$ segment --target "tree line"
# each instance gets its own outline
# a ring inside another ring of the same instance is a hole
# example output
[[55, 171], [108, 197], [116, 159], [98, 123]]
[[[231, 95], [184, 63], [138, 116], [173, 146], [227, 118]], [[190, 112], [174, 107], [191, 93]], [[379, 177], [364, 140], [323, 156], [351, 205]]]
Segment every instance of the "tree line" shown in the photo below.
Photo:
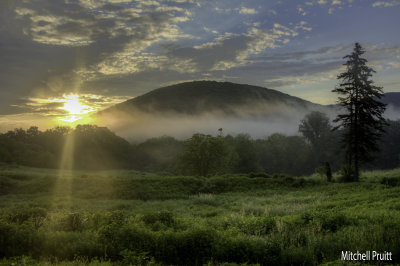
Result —
[[[324, 113], [312, 112], [301, 121], [299, 127], [299, 136], [288, 136], [277, 133], [261, 139], [253, 139], [249, 134], [225, 135], [222, 130], [215, 136], [197, 133], [185, 140], [178, 140], [169, 136], [152, 138], [140, 143], [131, 143], [106, 128], [93, 125], [79, 125], [74, 129], [66, 127], [58, 127], [42, 131], [35, 127], [31, 127], [27, 130], [19, 129], [0, 134], [0, 162], [37, 167], [54, 168], [61, 167], [62, 156], [72, 156], [74, 169], [86, 169], [90, 170], [109, 169], [133, 169], [143, 171], [170, 174], [197, 175], [205, 176], [229, 173], [255, 173], [259, 172], [274, 173], [285, 173], [293, 175], [309, 175], [328, 161], [333, 171], [337, 171], [345, 162], [345, 155], [340, 146], [343, 129], [332, 132], [332, 126]], [[374, 154], [376, 158], [372, 163], [362, 166], [366, 168], [373, 168], [386, 169], [398, 167], [400, 163], [400, 120], [396, 121], [389, 121], [385, 128], [386, 132], [379, 143], [380, 152]], [[66, 143], [72, 143], [72, 154], [65, 155], [64, 151]], [[69, 137], [73, 141], [67, 141]]]

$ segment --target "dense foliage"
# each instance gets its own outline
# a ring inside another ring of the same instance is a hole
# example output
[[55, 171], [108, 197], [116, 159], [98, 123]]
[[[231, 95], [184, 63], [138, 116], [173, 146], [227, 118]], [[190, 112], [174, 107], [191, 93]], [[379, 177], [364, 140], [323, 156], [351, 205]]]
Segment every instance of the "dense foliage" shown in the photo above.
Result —
[[[0, 134], [0, 162], [11, 163], [29, 166], [49, 168], [97, 169], [132, 169], [150, 172], [177, 174], [200, 175], [204, 176], [228, 173], [249, 173], [253, 172], [284, 173], [295, 175], [304, 175], [313, 173], [316, 168], [329, 162], [333, 171], [337, 171], [343, 162], [339, 143], [341, 131], [332, 132], [324, 114], [318, 113], [310, 113], [301, 122], [299, 129], [302, 136], [288, 136], [281, 134], [275, 134], [262, 139], [252, 139], [249, 135], [241, 134], [234, 136], [221, 134], [216, 136], [197, 134], [186, 140], [182, 141], [166, 136], [149, 139], [141, 143], [132, 144], [105, 128], [92, 125], [79, 125], [74, 129], [62, 127], [41, 131], [36, 127], [32, 127], [27, 130], [19, 129]], [[400, 121], [388, 121], [382, 140], [378, 143], [381, 151], [375, 154], [376, 160], [372, 163], [365, 165], [363, 169], [391, 169], [400, 165]], [[66, 166], [63, 162], [66, 156], [72, 158], [72, 162]], [[67, 148], [71, 154], [65, 155]]]
[[0, 265], [221, 265], [225, 263], [272, 265], [311, 265], [340, 262], [341, 250], [361, 251], [370, 250], [393, 252], [393, 264], [400, 263], [400, 184], [399, 171], [366, 173], [361, 176], [360, 183], [328, 183], [317, 177], [298, 178], [284, 175], [248, 174], [207, 177], [173, 176], [162, 176], [129, 170], [108, 171], [66, 171], [52, 170], [0, 165]]

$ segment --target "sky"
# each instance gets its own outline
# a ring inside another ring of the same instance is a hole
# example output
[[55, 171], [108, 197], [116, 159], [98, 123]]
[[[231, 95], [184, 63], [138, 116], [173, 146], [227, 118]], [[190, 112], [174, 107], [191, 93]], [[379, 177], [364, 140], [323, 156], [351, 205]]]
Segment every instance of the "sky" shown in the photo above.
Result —
[[256, 85], [273, 89], [320, 104], [334, 104], [337, 96], [330, 91], [338, 84], [337, 75], [343, 70], [344, 56], [352, 51], [355, 42], [359, 42], [366, 50], [365, 57], [371, 67], [377, 71], [372, 78], [377, 85], [383, 87], [385, 92], [400, 92], [400, 0], [315, 0], [299, 1], [277, 0], [218, 0], [152, 0], [144, 1], [122, 0], [0, 0], [0, 130], [32, 124], [47, 126], [72, 123], [83, 116], [163, 86], [194, 80], [214, 80]]

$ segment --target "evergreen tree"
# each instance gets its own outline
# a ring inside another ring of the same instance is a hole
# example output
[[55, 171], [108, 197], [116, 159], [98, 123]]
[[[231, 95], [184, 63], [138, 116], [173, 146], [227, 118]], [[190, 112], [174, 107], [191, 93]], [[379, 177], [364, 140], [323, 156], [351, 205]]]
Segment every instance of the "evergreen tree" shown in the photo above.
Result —
[[366, 65], [367, 60], [361, 57], [366, 52], [359, 43], [356, 43], [352, 53], [343, 57], [348, 61], [344, 64], [346, 67], [346, 71], [338, 75], [338, 79], [342, 82], [332, 91], [339, 94], [338, 103], [345, 108], [345, 113], [338, 115], [334, 122], [339, 122], [339, 126], [335, 128], [344, 128], [343, 143], [346, 150], [346, 160], [348, 165], [354, 174], [353, 181], [358, 181], [360, 163], [368, 162], [372, 160], [372, 153], [378, 151], [378, 141], [381, 135], [384, 131], [384, 127], [386, 123], [382, 116], [387, 106], [378, 100], [383, 96], [382, 87], [375, 86], [371, 79], [372, 75], [375, 71]]

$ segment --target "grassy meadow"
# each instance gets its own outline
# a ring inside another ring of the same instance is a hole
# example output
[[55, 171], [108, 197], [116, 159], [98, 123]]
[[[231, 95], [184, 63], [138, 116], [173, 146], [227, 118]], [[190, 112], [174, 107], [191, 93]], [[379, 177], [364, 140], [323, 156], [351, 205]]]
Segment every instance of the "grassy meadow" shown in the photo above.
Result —
[[207, 177], [177, 176], [166, 176], [126, 170], [104, 171], [63, 171], [6, 165], [0, 165], [0, 265], [212, 265], [343, 265], [340, 260], [341, 250], [360, 251], [371, 250], [392, 252], [393, 264], [400, 263], [400, 170], [363, 172], [359, 183], [341, 183], [338, 176], [334, 176], [335, 182], [329, 184], [319, 176], [299, 177], [278, 174], [272, 175], [261, 173]]

